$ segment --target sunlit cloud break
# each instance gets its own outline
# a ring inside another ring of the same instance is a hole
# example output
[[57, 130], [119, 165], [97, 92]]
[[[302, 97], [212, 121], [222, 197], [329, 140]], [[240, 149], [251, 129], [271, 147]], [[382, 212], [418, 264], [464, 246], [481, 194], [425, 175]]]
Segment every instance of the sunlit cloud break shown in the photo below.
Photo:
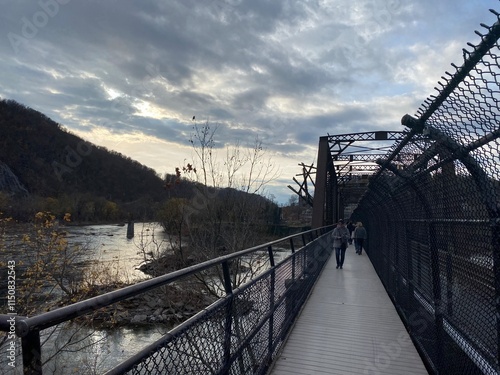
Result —
[[0, 0], [0, 27], [0, 97], [14, 100], [40, 111], [86, 139], [135, 159], [161, 173], [174, 173], [175, 167], [192, 157], [189, 142], [193, 124], [207, 121], [220, 126], [216, 139], [221, 149], [237, 143], [249, 144], [258, 136], [280, 167], [281, 176], [269, 189], [280, 202], [285, 202], [292, 193], [285, 182], [301, 171], [297, 164], [315, 162], [319, 137], [323, 135], [381, 130], [401, 130], [400, 119], [406, 113], [414, 114], [452, 62], [461, 64], [462, 48], [479, 38], [474, 32], [483, 23], [492, 24], [496, 18], [487, 10], [499, 6], [497, 1], [400, 1], [387, 0], [302, 2], [223, 0], [195, 1], [123, 1], [83, 2], [64, 0]]

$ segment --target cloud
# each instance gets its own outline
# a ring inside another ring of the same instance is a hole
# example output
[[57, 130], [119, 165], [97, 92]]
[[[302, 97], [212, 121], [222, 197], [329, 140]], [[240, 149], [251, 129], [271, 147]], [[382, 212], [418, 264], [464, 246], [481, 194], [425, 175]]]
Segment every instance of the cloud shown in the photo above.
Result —
[[[173, 168], [172, 155], [189, 157], [186, 148], [192, 129], [192, 118], [219, 124], [218, 147], [260, 138], [288, 172], [302, 161], [315, 160], [319, 137], [328, 134], [401, 128], [400, 117], [415, 112], [453, 61], [461, 63], [461, 48], [479, 39], [473, 32], [481, 22], [491, 24], [497, 19], [487, 11], [498, 5], [496, 1], [472, 2], [465, 0], [442, 1], [366, 0], [361, 2], [324, 0], [314, 2], [255, 0], [118, 1], [26, 0], [1, 0], [0, 5], [0, 96], [18, 101], [42, 112], [68, 128], [83, 135], [101, 134], [100, 143], [110, 148], [118, 144], [121, 152], [158, 170]], [[133, 137], [141, 140], [144, 150], [139, 151]], [[169, 157], [162, 157], [162, 146], [167, 144]], [[147, 142], [156, 145], [148, 150]]]

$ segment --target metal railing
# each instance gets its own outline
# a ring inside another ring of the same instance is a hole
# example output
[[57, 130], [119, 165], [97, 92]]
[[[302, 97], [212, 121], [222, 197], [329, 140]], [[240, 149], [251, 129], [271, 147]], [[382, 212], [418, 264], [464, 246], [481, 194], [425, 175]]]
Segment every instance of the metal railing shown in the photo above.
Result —
[[[42, 355], [41, 333], [61, 324], [68, 324], [77, 318], [135, 296], [154, 290], [161, 296], [161, 287], [211, 269], [222, 270], [225, 295], [113, 369], [108, 369], [106, 374], [265, 374], [282, 345], [288, 331], [310, 292], [325, 263], [330, 257], [332, 248], [331, 237], [327, 234], [331, 226], [307, 231], [205, 262], [48, 312], [28, 318], [15, 316], [15, 331], [22, 341], [23, 368], [25, 374], [42, 374], [44, 370]], [[259, 253], [261, 262], [265, 253], [267, 269], [243, 285], [235, 286], [231, 282], [232, 262]], [[12, 315], [0, 315], [0, 331], [9, 332], [11, 325]], [[282, 261], [276, 262], [276, 250], [289, 253]]]
[[[455, 73], [446, 73], [437, 95], [429, 97], [415, 116], [404, 115], [401, 123], [409, 128], [406, 137], [396, 144], [384, 159], [378, 161], [381, 167], [369, 183], [368, 189], [353, 214], [355, 220], [362, 221], [370, 233], [366, 251], [430, 370], [437, 374], [500, 374], [500, 89], [500, 54], [498, 41], [500, 34], [499, 14], [493, 11], [498, 21], [492, 26], [481, 25], [486, 31], [477, 32], [481, 40], [477, 45], [469, 44], [471, 51], [465, 50], [463, 66], [453, 65]], [[407, 158], [400, 155], [412, 155]]]

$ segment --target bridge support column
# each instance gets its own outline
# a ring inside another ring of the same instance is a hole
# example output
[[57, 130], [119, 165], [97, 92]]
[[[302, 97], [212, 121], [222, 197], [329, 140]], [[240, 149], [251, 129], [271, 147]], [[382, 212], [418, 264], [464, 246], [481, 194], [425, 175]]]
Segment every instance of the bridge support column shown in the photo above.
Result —
[[[317, 166], [313, 204], [312, 224], [312, 228], [316, 228], [331, 224], [334, 222], [333, 214], [336, 210], [332, 207], [337, 205], [337, 194], [336, 177], [333, 168], [333, 164], [327, 136], [322, 136], [319, 141]], [[339, 218], [335, 217], [335, 221]]]

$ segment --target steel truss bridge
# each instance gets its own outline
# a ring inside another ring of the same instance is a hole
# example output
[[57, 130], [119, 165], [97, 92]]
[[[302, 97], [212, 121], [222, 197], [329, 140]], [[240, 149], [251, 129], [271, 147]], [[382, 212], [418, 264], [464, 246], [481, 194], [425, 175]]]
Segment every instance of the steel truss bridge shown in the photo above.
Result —
[[[345, 134], [331, 135], [320, 137], [318, 151], [317, 166], [301, 164], [303, 173], [296, 175], [302, 177], [302, 181], [292, 178], [299, 187], [287, 186], [299, 196], [300, 200], [313, 208], [313, 227], [332, 224], [344, 216], [345, 206], [356, 204], [368, 187], [369, 177], [381, 168], [378, 161], [385, 157], [393, 144], [402, 140], [407, 133], [403, 131], [376, 131]], [[402, 166], [406, 162], [411, 161], [418, 157], [419, 153], [399, 153], [395, 162]], [[418, 141], [423, 145], [430, 140], [425, 136], [418, 134]], [[313, 186], [314, 193], [311, 192], [310, 186]]]

